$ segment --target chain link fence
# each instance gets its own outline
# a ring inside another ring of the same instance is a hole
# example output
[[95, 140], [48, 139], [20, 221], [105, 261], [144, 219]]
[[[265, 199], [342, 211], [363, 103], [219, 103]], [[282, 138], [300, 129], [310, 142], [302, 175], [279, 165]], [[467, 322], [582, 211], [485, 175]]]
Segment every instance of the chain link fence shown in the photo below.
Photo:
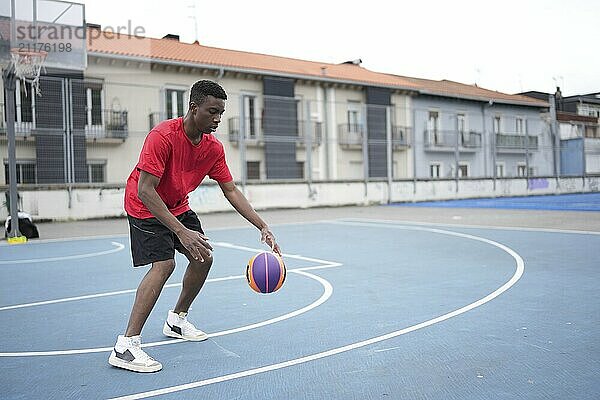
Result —
[[[290, 97], [266, 95], [260, 91], [228, 90], [228, 101], [216, 136], [224, 144], [228, 162], [236, 180], [242, 183], [342, 181], [377, 181], [528, 177], [600, 174], [600, 134], [597, 127], [585, 127], [568, 139], [560, 140], [554, 135], [550, 122], [534, 108], [503, 105], [483, 106], [476, 102], [416, 98], [394, 93], [386, 105], [367, 104], [361, 91], [340, 90], [334, 98], [328, 98], [328, 89], [309, 87]], [[15, 119], [17, 180], [20, 185], [123, 185], [137, 161], [142, 144], [148, 132], [162, 120], [184, 116], [189, 99], [187, 86], [142, 84], [91, 79], [54, 78], [43, 75], [41, 79], [41, 96], [34, 95], [29, 86], [18, 83], [15, 95]], [[0, 148], [4, 157], [0, 185], [8, 185], [8, 171], [5, 105], [0, 106]]]

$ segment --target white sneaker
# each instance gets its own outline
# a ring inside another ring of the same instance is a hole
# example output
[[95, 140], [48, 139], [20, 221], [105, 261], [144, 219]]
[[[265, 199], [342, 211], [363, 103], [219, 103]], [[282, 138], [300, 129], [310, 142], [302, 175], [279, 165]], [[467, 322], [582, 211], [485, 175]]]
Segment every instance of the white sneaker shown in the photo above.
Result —
[[195, 326], [187, 320], [187, 312], [175, 313], [172, 310], [168, 312], [168, 316], [163, 328], [163, 332], [166, 336], [183, 339], [191, 341], [202, 341], [208, 339], [208, 335], [204, 332], [195, 328]]
[[138, 372], [156, 372], [162, 369], [162, 364], [152, 358], [141, 349], [141, 336], [126, 337], [120, 334], [109, 358], [109, 364], [116, 367]]

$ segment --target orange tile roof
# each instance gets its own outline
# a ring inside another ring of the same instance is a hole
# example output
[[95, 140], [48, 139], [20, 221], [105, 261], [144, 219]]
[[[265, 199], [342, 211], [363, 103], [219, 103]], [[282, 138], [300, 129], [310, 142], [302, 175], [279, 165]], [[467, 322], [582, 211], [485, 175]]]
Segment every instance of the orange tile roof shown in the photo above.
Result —
[[491, 100], [504, 103], [532, 105], [542, 107], [549, 107], [549, 103], [541, 100], [532, 98], [527, 96], [508, 94], [479, 87], [475, 85], [470, 85], [448, 80], [435, 81], [426, 79], [418, 78], [404, 77], [421, 87], [420, 93], [425, 94], [433, 94], [463, 97], [486, 101]]
[[88, 53], [94, 55], [103, 54], [177, 63], [235, 70], [288, 76], [320, 80], [339, 81], [347, 83], [364, 84], [416, 91], [422, 93], [465, 98], [487, 101], [491, 99], [495, 101], [532, 106], [547, 107], [548, 103], [523, 96], [506, 94], [456, 82], [446, 81], [434, 81], [375, 72], [353, 64], [334, 64], [311, 61], [204, 46], [197, 43], [184, 43], [171, 39], [161, 39], [133, 36], [122, 34], [118, 35], [103, 31], [100, 36], [97, 31], [88, 37]]

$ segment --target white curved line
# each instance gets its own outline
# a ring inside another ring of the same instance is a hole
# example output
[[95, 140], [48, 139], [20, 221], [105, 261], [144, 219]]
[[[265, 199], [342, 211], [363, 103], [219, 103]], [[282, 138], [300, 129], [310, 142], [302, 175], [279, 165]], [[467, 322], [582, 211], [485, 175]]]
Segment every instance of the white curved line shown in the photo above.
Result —
[[[105, 297], [131, 293], [135, 293], [138, 289], [128, 289], [124, 290], [99, 293], [72, 297], [49, 300], [27, 303], [13, 305], [0, 307], [0, 311], [4, 311], [8, 310], [53, 304], [74, 301]], [[322, 269], [340, 266], [342, 265], [341, 263], [329, 262], [329, 264], [303, 267], [286, 270], [289, 272], [303, 271], [310, 270]], [[230, 276], [217, 278], [210, 278], [205, 281], [208, 282], [216, 282], [236, 279], [245, 278], [244, 274], [243, 275]], [[180, 283], [167, 284], [162, 288], [181, 287], [181, 281]]]
[[[230, 243], [224, 242], [211, 242], [211, 244], [220, 247], [228, 248], [246, 251], [253, 252], [257, 253], [266, 251], [265, 249], [255, 248], [244, 246], [235, 245]], [[336, 264], [336, 266], [341, 264], [334, 262], [315, 258], [311, 258], [295, 254], [291, 254], [283, 253], [284, 258], [292, 258], [300, 260], [320, 263], [326, 265], [331, 265]]]
[[86, 258], [99, 256], [117, 252], [123, 250], [125, 246], [123, 244], [116, 242], [111, 242], [111, 244], [117, 248], [109, 250], [92, 253], [81, 254], [77, 255], [45, 258], [28, 259], [16, 260], [6, 260], [0, 261], [0, 265], [22, 264], [27, 263], [43, 262], [58, 261], [74, 259]]
[[[74, 301], [105, 297], [130, 293], [135, 293], [138, 289], [128, 289], [124, 290], [84, 295], [74, 297], [64, 298], [42, 301], [0, 307], [0, 311], [15, 309], [25, 308], [29, 307], [53, 304]], [[236, 276], [232, 276], [217, 278], [207, 279], [206, 282], [215, 282], [243, 278], [246, 276], [240, 275]], [[168, 288], [181, 286], [181, 281], [180, 283], [167, 284], [162, 288]]]
[[[281, 316], [260, 322], [236, 328], [209, 334], [209, 337], [216, 337], [248, 330], [260, 327], [288, 319], [309, 311], [322, 304], [330, 298], [333, 292], [333, 287], [329, 282], [322, 278], [304, 271], [298, 270], [289, 270], [291, 272], [306, 276], [317, 281], [323, 286], [324, 290], [321, 296], [315, 301], [304, 307]], [[21, 357], [66, 355], [105, 352], [112, 351], [113, 347], [109, 347], [67, 350], [43, 351], [19, 352], [6, 352], [0, 353], [0, 357]], [[151, 347], [176, 343], [185, 341], [181, 339], [174, 339], [157, 342], [142, 344], [142, 347]], [[243, 278], [246, 276], [240, 276], [236, 278]]]
[[[490, 301], [506, 291], [518, 281], [524, 272], [524, 261], [515, 251], [504, 245], [494, 241], [476, 236], [456, 232], [425, 228], [416, 229], [471, 239], [490, 244], [506, 252], [516, 260], [516, 271], [509, 281], [485, 297], [463, 307], [440, 316], [418, 324], [380, 336], [310, 355], [274, 364], [226, 375], [180, 385], [124, 396], [112, 398], [109, 400], [130, 400], [146, 398], [204, 386], [258, 374], [288, 367], [312, 361], [352, 350], [379, 342], [421, 329], [446, 320], [469, 311]], [[414, 229], [413, 226], [406, 229]]]

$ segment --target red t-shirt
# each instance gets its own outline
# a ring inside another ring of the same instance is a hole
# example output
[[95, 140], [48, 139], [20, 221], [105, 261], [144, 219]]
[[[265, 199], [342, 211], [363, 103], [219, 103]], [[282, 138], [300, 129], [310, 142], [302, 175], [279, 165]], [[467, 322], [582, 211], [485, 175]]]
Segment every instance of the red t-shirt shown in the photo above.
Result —
[[190, 209], [188, 201], [188, 194], [199, 186], [206, 175], [219, 182], [229, 182], [233, 180], [225, 159], [225, 155], [222, 143], [211, 134], [203, 134], [201, 141], [198, 145], [193, 145], [185, 133], [183, 127], [183, 117], [162, 122], [152, 129], [146, 138], [139, 157], [139, 161], [127, 180], [124, 203], [127, 214], [133, 217], [141, 219], [154, 217], [138, 196], [138, 183], [141, 169], [161, 179], [155, 190], [174, 216], [179, 215]]

